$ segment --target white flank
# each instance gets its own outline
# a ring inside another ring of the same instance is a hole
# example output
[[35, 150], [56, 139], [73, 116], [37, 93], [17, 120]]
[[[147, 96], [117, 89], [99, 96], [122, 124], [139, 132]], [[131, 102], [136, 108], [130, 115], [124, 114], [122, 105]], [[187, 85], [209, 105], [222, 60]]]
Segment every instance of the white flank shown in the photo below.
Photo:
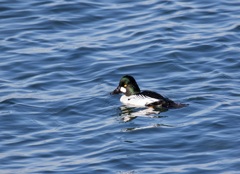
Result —
[[146, 105], [160, 100], [157, 99], [148, 97], [140, 95], [135, 95], [127, 96], [123, 95], [120, 99], [121, 102], [126, 105], [137, 107], [145, 107]]

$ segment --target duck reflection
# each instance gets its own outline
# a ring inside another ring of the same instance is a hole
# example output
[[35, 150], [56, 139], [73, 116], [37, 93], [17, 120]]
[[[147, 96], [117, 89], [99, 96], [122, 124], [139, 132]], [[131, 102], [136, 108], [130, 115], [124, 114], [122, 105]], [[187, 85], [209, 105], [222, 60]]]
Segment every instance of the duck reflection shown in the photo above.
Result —
[[160, 110], [156, 110], [152, 108], [148, 107], [150, 108], [135, 108], [123, 106], [121, 107], [120, 108], [121, 112], [120, 113], [121, 118], [124, 122], [128, 122], [138, 117], [142, 117], [155, 118], [159, 118], [161, 117], [157, 114], [160, 114], [161, 111]]

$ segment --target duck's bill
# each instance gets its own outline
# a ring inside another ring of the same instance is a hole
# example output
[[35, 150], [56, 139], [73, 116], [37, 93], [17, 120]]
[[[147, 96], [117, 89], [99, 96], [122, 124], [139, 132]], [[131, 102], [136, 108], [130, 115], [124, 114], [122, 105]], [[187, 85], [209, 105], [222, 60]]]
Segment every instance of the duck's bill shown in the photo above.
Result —
[[115, 90], [110, 93], [112, 95], [121, 93], [120, 87], [117, 87]]

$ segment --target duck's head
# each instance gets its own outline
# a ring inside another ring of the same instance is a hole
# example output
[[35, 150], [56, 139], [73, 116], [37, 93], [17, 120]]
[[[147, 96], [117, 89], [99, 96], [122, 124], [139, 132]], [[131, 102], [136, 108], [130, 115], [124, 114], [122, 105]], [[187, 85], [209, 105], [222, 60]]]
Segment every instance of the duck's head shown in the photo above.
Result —
[[127, 96], [133, 95], [139, 93], [140, 91], [140, 89], [137, 84], [135, 80], [132, 76], [128, 75], [126, 75], [122, 77], [119, 83], [119, 86], [112, 92], [110, 93], [113, 94], [117, 94], [122, 93], [126, 95]]

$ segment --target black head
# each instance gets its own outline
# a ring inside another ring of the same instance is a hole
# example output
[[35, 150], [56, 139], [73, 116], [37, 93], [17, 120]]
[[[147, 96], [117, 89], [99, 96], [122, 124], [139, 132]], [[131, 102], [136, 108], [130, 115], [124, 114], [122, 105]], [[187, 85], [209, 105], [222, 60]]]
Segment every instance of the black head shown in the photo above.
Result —
[[122, 77], [119, 83], [119, 86], [110, 94], [116, 94], [123, 93], [128, 96], [139, 93], [140, 92], [140, 88], [138, 87], [137, 83], [133, 77], [129, 75], [126, 75]]

